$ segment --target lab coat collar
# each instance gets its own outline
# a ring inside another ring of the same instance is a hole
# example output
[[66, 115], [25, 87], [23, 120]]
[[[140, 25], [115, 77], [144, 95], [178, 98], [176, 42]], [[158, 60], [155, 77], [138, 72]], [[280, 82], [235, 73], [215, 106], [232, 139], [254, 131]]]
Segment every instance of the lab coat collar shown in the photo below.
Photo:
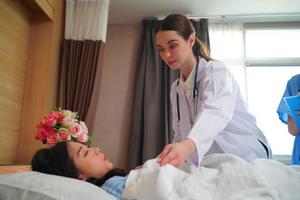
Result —
[[[179, 82], [180, 80], [179, 84], [184, 88], [187, 90], [193, 90], [194, 82], [194, 81], [196, 66], [197, 62], [192, 69], [191, 73], [189, 75], [185, 81], [184, 78], [181, 72], [180, 77], [180, 78]], [[198, 57], [199, 61], [198, 66], [198, 70], [200, 66], [200, 63], [201, 57]], [[198, 77], [197, 78], [198, 80]]]
[[[194, 79], [195, 75], [196, 65], [195, 65], [192, 70], [188, 77], [184, 82], [184, 79], [182, 73], [180, 74], [179, 85], [185, 89], [186, 90], [193, 90], [194, 83]], [[201, 67], [207, 65], [208, 62], [204, 59], [199, 56], [198, 59], [199, 57], [198, 69], [196, 81], [199, 82], [201, 78], [201, 73], [200, 73], [203, 67]]]
[[182, 88], [183, 86], [184, 90], [193, 90], [194, 81], [195, 71], [196, 67], [194, 66], [191, 72], [186, 80], [184, 80], [184, 78], [181, 72], [180, 77], [179, 83], [181, 86]]
[[209, 64], [208, 63], [203, 57], [202, 59], [199, 55], [199, 60], [198, 71], [197, 80], [196, 78], [197, 83], [200, 81], [203, 75], [203, 73], [201, 73], [202, 69], [206, 67], [203, 67]]

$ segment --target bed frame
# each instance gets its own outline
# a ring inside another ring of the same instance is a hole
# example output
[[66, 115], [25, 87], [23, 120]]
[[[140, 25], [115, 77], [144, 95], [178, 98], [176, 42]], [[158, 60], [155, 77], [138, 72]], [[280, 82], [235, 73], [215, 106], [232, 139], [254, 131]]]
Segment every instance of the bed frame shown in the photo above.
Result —
[[31, 171], [31, 166], [29, 165], [0, 165], [0, 174], [4, 174], [18, 172], [27, 171]]

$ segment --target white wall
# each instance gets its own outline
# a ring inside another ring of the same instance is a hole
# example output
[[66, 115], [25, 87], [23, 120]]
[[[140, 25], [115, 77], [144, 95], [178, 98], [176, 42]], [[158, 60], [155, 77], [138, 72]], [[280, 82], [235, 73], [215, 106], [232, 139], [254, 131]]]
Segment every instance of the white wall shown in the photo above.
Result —
[[97, 106], [95, 122], [93, 134], [93, 146], [99, 146], [102, 151], [107, 155], [113, 163], [115, 167], [119, 167], [125, 169], [127, 168], [127, 160], [128, 144], [131, 122], [131, 116], [133, 101], [135, 74], [137, 63], [137, 59], [140, 35], [141, 31], [141, 24], [136, 25], [108, 25], [107, 40], [105, 48], [101, 82], [98, 104]]

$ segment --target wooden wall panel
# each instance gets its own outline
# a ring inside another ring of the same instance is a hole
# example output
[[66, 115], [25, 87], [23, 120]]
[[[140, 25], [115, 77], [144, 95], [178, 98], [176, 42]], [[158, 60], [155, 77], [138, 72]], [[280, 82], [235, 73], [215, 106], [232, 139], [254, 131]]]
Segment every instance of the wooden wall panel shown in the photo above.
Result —
[[[49, 19], [53, 20], [54, 16], [55, 8], [52, 6], [56, 5], [54, 3], [56, 2], [49, 2], [44, 0], [34, 0], [35, 2], [43, 12], [41, 13], [44, 13]], [[51, 5], [50, 3], [51, 3], [53, 4]]]
[[0, 164], [7, 163], [12, 163], [16, 161], [16, 155], [20, 122], [23, 101], [24, 79], [25, 81], [26, 68], [28, 56], [30, 31], [30, 19], [28, 11], [26, 7], [22, 5], [17, 1], [3, 0], [0, 3], [0, 62], [0, 135]]
[[27, 163], [31, 161], [32, 156], [41, 145], [41, 143], [35, 140], [33, 131], [36, 124], [39, 123], [43, 116], [49, 112], [51, 108], [56, 105], [59, 61], [60, 56], [60, 47], [63, 36], [64, 22], [64, 1], [58, 0], [52, 0], [55, 10], [55, 14], [52, 21], [34, 20], [32, 21], [31, 34], [31, 42], [29, 60], [27, 68], [26, 78], [25, 82], [24, 99], [20, 129], [20, 134], [18, 148], [17, 163]]
[[53, 19], [51, 20], [45, 16], [44, 10], [33, 7], [35, 0], [0, 0], [0, 104], [0, 164], [27, 163], [31, 161], [32, 156], [42, 144], [34, 139], [34, 127], [41, 119], [56, 103], [58, 76], [58, 70], [60, 54], [60, 45], [63, 38], [64, 20], [64, 1], [60, 0], [51, 0], [47, 1], [54, 11]]

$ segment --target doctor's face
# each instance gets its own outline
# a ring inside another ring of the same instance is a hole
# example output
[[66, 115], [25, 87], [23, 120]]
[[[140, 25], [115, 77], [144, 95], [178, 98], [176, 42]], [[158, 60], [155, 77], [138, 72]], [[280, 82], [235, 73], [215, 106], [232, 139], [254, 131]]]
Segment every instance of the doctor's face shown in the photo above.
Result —
[[100, 152], [99, 148], [91, 147], [90, 148], [85, 145], [82, 144], [77, 142], [68, 142], [67, 145], [68, 153], [70, 157], [73, 161], [81, 177], [78, 178], [84, 179], [92, 177], [96, 178], [100, 178], [102, 177], [113, 168], [112, 164], [109, 160], [107, 156], [106, 156], [101, 152]]
[[192, 47], [194, 43], [194, 36], [192, 35], [186, 40], [180, 35], [175, 31], [158, 31], [156, 35], [156, 42], [158, 50], [159, 50], [160, 56], [165, 63], [172, 69], [180, 69], [187, 61], [187, 59], [193, 55], [192, 48]]

